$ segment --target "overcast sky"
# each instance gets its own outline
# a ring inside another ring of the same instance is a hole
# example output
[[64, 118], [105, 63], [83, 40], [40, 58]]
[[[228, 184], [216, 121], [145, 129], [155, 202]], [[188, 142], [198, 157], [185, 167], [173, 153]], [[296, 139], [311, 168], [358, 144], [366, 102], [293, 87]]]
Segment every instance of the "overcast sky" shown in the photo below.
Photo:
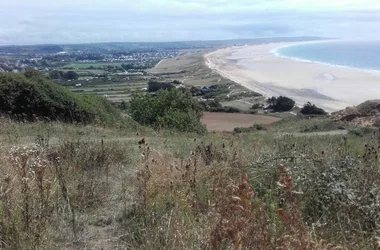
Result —
[[208, 40], [284, 36], [296, 36], [311, 35], [352, 39], [380, 40], [380, 0], [7, 0], [0, 0], [0, 45], [11, 44], [85, 43], [92, 42], [113, 42], [201, 40]]

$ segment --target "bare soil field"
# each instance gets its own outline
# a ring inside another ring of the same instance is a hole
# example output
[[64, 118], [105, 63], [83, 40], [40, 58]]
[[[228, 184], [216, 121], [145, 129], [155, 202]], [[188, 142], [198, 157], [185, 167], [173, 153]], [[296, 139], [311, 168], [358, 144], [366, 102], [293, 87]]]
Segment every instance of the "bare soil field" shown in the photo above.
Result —
[[206, 126], [209, 131], [233, 131], [234, 128], [239, 127], [249, 127], [255, 124], [270, 124], [278, 121], [282, 119], [276, 117], [263, 115], [237, 114], [239, 113], [220, 113], [204, 112], [204, 117], [203, 115], [202, 121]]

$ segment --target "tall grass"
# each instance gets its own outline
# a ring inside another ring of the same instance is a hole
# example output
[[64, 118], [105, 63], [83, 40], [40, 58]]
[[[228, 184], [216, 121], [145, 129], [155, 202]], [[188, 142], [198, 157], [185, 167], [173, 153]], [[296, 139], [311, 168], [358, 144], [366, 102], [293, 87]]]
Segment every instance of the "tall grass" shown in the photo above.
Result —
[[[40, 123], [33, 131], [34, 142], [23, 146], [0, 147], [0, 249], [61, 249], [67, 247], [78, 249], [98, 247], [97, 237], [104, 236], [103, 249], [329, 249], [376, 249], [379, 245], [380, 206], [379, 135], [377, 131], [364, 135], [299, 137], [272, 133], [239, 135], [225, 134], [210, 134], [194, 139], [191, 134], [176, 134], [165, 131], [159, 134], [141, 132], [122, 143], [98, 139], [93, 134], [103, 132], [104, 128], [95, 128], [88, 141], [65, 137], [53, 142], [61, 128], [59, 124], [50, 124], [49, 133], [43, 133], [43, 127]], [[17, 131], [20, 136], [15, 143], [22, 142], [24, 134], [21, 124], [6, 125], [3, 131]], [[82, 127], [70, 127], [70, 131], [85, 131]]]
[[61, 146], [49, 149], [46, 144], [12, 147], [11, 149], [1, 148], [0, 157], [2, 161], [0, 168], [2, 175], [0, 183], [0, 249], [53, 249], [55, 241], [61, 238], [62, 228], [70, 228], [71, 234], [63, 236], [70, 241], [77, 241], [80, 225], [77, 218], [79, 214], [104, 204], [109, 194], [109, 173], [116, 165], [125, 164], [128, 159], [125, 148], [116, 143], [110, 144], [69, 140], [62, 142]]
[[347, 249], [375, 249], [378, 245], [378, 228], [379, 222], [377, 201], [380, 189], [378, 162], [378, 136], [375, 132], [364, 144], [362, 137], [324, 137], [308, 138], [288, 136], [257, 138], [219, 139], [217, 143], [193, 142], [193, 150], [188, 152], [187, 157], [178, 158], [171, 154], [154, 151], [145, 140], [140, 141], [141, 159], [141, 166], [136, 178], [135, 204], [121, 219], [128, 236], [124, 240], [137, 249]]

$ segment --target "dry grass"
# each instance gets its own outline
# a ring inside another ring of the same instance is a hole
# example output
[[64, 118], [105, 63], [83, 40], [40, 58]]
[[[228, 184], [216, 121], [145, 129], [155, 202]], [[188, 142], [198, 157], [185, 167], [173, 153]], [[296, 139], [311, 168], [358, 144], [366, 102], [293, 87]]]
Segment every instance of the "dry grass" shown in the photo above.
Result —
[[137, 187], [134, 208], [124, 216], [125, 229], [128, 231], [126, 240], [136, 249], [341, 249], [330, 244], [314, 241], [310, 235], [302, 217], [301, 207], [294, 188], [290, 172], [282, 164], [277, 172], [279, 177], [278, 183], [279, 195], [283, 201], [283, 206], [273, 210], [269, 209], [268, 204], [256, 194], [251, 186], [247, 173], [248, 159], [243, 152], [241, 143], [232, 146], [207, 144], [202, 143], [194, 146], [188, 157], [183, 159], [178, 159], [166, 154], [158, 154], [150, 149], [145, 140], [140, 142], [142, 162], [141, 168], [137, 174]]
[[[86, 141], [64, 137], [52, 144], [50, 139], [57, 136], [57, 128], [53, 128], [47, 135], [40, 126], [38, 131], [31, 131], [37, 144], [29, 143], [25, 146], [9, 146], [0, 148], [1, 170], [0, 185], [0, 249], [230, 249], [376, 249], [379, 245], [379, 207], [380, 193], [379, 148], [380, 134], [376, 132], [360, 137], [354, 135], [314, 137], [285, 136], [269, 132], [239, 135], [235, 136], [229, 133], [209, 134], [196, 139], [188, 134], [173, 134], [168, 131], [154, 136], [141, 132], [123, 143], [104, 141], [92, 134], [90, 140]], [[13, 128], [22, 129], [22, 124], [12, 124]], [[102, 132], [101, 128], [95, 129], [93, 133]], [[12, 131], [5, 126], [3, 131]], [[76, 135], [74, 126], [71, 131]], [[22, 135], [17, 141], [23, 140]]]
[[250, 127], [256, 124], [270, 124], [279, 121], [280, 119], [272, 116], [260, 115], [243, 114], [229, 113], [218, 113], [204, 112], [204, 115], [202, 119], [202, 123], [206, 125], [207, 129], [210, 131], [232, 131], [238, 127]]
[[[79, 242], [81, 224], [78, 218], [81, 214], [104, 204], [108, 200], [110, 182], [109, 184], [110, 167], [115, 167], [120, 164], [124, 164], [127, 159], [125, 149], [116, 144], [88, 143], [77, 141], [64, 141], [60, 147], [54, 148], [47, 148], [37, 145], [12, 147], [11, 149], [1, 148], [0, 155], [2, 160], [1, 169], [2, 175], [0, 183], [0, 249], [52, 249], [61, 238], [73, 242]], [[67, 229], [69, 233], [65, 235], [59, 235]]]

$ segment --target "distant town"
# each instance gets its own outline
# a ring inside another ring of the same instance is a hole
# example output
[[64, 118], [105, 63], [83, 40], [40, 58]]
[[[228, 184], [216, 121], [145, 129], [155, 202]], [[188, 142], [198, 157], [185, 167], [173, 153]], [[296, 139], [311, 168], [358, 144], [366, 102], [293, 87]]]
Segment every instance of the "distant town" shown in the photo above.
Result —
[[[182, 53], [178, 50], [148, 50], [142, 49], [135, 51], [110, 51], [88, 52], [80, 50], [70, 51], [57, 51], [62, 49], [58, 46], [46, 46], [41, 48], [42, 52], [32, 53], [0, 53], [0, 72], [21, 72], [28, 68], [33, 68], [42, 72], [49, 72], [55, 70], [69, 71], [70, 70], [77, 71], [80, 76], [100, 76], [104, 73], [123, 73], [140, 71], [144, 69], [150, 68], [163, 59], [172, 58], [176, 57]], [[98, 71], [105, 71], [101, 73]]]
[[[0, 46], [0, 72], [6, 72], [23, 73], [28, 70], [37, 70], [56, 83], [66, 87], [73, 92], [81, 94], [93, 94], [102, 96], [115, 103], [128, 102], [135, 91], [147, 91], [151, 80], [170, 86], [174, 82], [176, 87], [182, 87], [186, 80], [186, 87], [198, 86], [192, 90], [193, 96], [205, 96], [211, 100], [216, 93], [224, 98], [233, 99], [238, 92], [232, 90], [230, 86], [231, 82], [217, 77], [211, 79], [199, 76], [199, 81], [189, 77], [197, 74], [202, 69], [207, 68], [201, 55], [219, 48], [273, 42], [314, 40], [321, 39], [317, 37], [295, 37], [291, 38], [274, 38], [239, 40], [150, 43], [109, 43], [87, 44], [55, 45]], [[158, 71], [151, 70], [165, 59], [176, 59], [190, 56], [190, 60], [174, 61]], [[224, 87], [217, 91], [207, 89], [204, 85], [209, 86], [217, 84]], [[203, 75], [211, 75], [208, 68]], [[227, 94], [231, 92], [235, 94], [231, 96]]]
[[[150, 68], [157, 64], [161, 59], [174, 58], [182, 54], [201, 50], [238, 45], [239, 46], [247, 44], [257, 44], [267, 42], [268, 39], [249, 39], [247, 40], [209, 41], [181, 42], [153, 43], [110, 43], [88, 44], [60, 45], [41, 45], [19, 46], [0, 46], [0, 72], [21, 72], [28, 68], [33, 68], [42, 72], [50, 72], [55, 70], [59, 70], [64, 72], [71, 71], [75, 71], [80, 76], [104, 76], [104, 74], [108, 74], [136, 72], [141, 72], [145, 69]], [[279, 38], [273, 39], [280, 41], [315, 40], [319, 38], [313, 37], [300, 37], [298, 38]]]

